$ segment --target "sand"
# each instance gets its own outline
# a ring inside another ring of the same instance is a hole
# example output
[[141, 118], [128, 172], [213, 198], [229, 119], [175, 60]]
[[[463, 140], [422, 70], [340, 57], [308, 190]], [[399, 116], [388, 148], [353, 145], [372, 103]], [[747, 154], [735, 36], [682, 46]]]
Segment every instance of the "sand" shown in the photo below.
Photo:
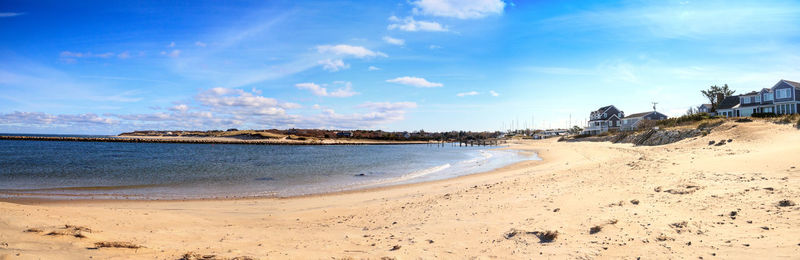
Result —
[[[543, 160], [524, 162], [490, 172], [433, 182], [335, 194], [279, 199], [208, 200], [204, 201], [70, 201], [53, 202], [33, 201], [0, 202], [0, 259], [85, 259], [89, 257], [105, 259], [177, 259], [184, 256], [230, 258], [246, 256], [258, 259], [338, 259], [343, 258], [452, 259], [475, 258], [521, 259], [540, 258], [571, 259], [613, 258], [644, 259], [751, 259], [800, 259], [800, 149], [800, 131], [789, 126], [756, 121], [751, 123], [725, 123], [706, 136], [657, 147], [634, 147], [629, 144], [592, 143], [588, 142], [558, 143], [554, 139], [516, 142], [514, 148], [535, 150]], [[724, 145], [708, 145], [712, 141], [726, 140]]]

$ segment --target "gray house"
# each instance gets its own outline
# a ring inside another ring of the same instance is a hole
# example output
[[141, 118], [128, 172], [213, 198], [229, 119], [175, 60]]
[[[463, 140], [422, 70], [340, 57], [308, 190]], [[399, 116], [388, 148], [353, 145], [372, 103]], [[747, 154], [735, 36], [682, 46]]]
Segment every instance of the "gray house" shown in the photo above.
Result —
[[712, 111], [712, 105], [710, 104], [701, 104], [701, 105], [697, 107], [697, 112], [700, 113], [711, 113]]
[[755, 113], [774, 113], [779, 115], [788, 114], [796, 114], [800, 113], [800, 83], [786, 80], [781, 80], [771, 88], [765, 88], [760, 91], [755, 91], [742, 95], [727, 97], [722, 102], [717, 110], [718, 114], [728, 117], [748, 117]]
[[739, 106], [740, 98], [739, 96], [731, 96], [723, 99], [723, 101], [719, 103], [716, 111], [718, 115], [728, 117], [738, 117], [738, 110]]
[[610, 130], [618, 130], [620, 126], [620, 119], [624, 116], [624, 112], [611, 105], [600, 108], [590, 113], [590, 119], [587, 126], [583, 131], [582, 134], [587, 134], [594, 135], [609, 131]]
[[629, 131], [637, 129], [640, 123], [644, 120], [652, 120], [654, 121], [667, 119], [669, 117], [665, 115], [656, 111], [647, 112], [632, 114], [627, 116], [622, 119], [620, 130], [625, 131]]

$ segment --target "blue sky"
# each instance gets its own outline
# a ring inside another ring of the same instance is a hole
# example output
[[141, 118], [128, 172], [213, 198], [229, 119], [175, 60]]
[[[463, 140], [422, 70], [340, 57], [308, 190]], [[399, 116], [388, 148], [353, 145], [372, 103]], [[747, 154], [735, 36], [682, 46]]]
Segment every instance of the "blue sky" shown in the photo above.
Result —
[[728, 84], [739, 93], [773, 86], [779, 79], [800, 80], [800, 2], [794, 1], [568, 1], [431, 0], [391, 1], [189, 1], [2, 1], [0, 8], [0, 132], [109, 134], [141, 129], [219, 129], [320, 128], [447, 131], [451, 130], [499, 130], [517, 119], [520, 126], [550, 128], [583, 123], [591, 110], [611, 103], [629, 114], [650, 110], [652, 100], [658, 102], [658, 110], [670, 115], [680, 115], [691, 106], [706, 102], [698, 91], [711, 85]]

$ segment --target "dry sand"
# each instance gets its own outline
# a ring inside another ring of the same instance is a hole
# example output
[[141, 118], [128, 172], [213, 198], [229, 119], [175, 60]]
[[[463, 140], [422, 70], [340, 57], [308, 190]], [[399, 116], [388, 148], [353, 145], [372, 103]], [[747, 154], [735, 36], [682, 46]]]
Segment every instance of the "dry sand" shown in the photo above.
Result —
[[[591, 258], [666, 259], [672, 258], [713, 259], [800, 259], [800, 206], [780, 206], [782, 199], [800, 203], [800, 131], [788, 126], [762, 122], [742, 123], [729, 122], [717, 128], [708, 136], [657, 147], [635, 147], [624, 144], [596, 143], [558, 143], [553, 140], [520, 142], [515, 148], [536, 150], [544, 160], [521, 163], [491, 172], [440, 181], [363, 191], [296, 198], [196, 201], [86, 201], [13, 203], [0, 201], [0, 259], [85, 259], [90, 256], [103, 259], [178, 259], [188, 252], [229, 258], [245, 256], [261, 259], [395, 258], [400, 259], [435, 258], [456, 259], [471, 258], [528, 259], [532, 258], [579, 259]], [[546, 230], [558, 232], [554, 240], [547, 242]], [[724, 146], [707, 145], [711, 141], [727, 140]]]

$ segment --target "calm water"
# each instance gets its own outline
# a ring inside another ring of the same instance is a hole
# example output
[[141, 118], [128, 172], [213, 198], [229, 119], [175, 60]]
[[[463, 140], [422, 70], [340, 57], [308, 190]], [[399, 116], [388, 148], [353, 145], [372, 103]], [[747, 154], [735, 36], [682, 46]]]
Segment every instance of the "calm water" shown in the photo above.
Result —
[[259, 196], [288, 196], [328, 192], [441, 179], [485, 171], [523, 160], [539, 159], [512, 151], [489, 150], [495, 147], [441, 147], [422, 145], [313, 146], [288, 146], [130, 143], [24, 141], [0, 140], [0, 197], [26, 196], [30, 197], [43, 196], [64, 198], [193, 198]]

